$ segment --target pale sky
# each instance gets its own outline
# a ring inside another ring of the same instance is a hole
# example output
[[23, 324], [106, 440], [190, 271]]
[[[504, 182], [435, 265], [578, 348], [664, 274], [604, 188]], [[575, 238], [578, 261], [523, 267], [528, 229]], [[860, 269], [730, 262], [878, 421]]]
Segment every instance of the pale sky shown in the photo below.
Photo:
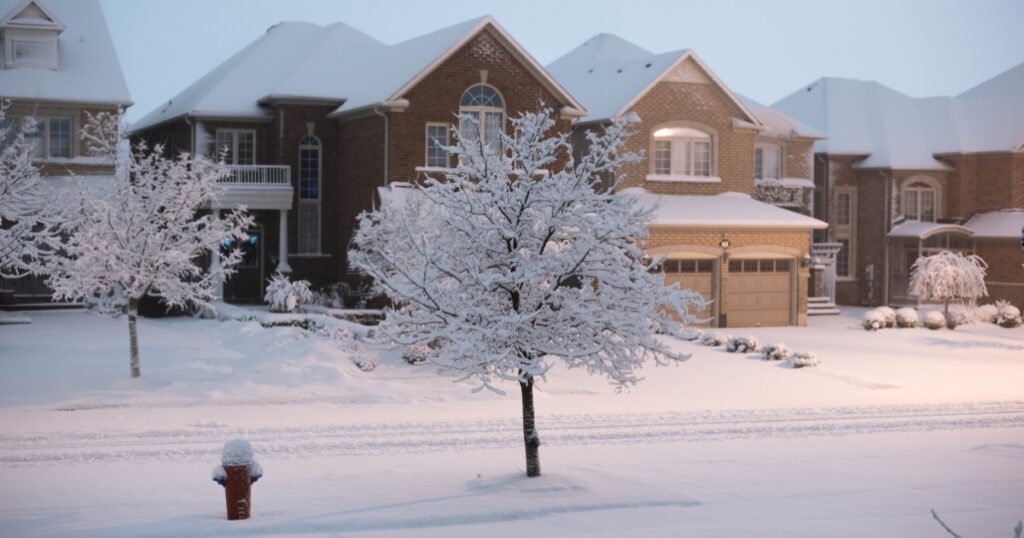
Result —
[[730, 88], [769, 105], [823, 75], [875, 80], [913, 96], [953, 95], [1024, 61], [1024, 0], [801, 0], [797, 1], [539, 0], [328, 1], [319, 0], [101, 0], [134, 103], [127, 120], [133, 121], [155, 108], [281, 21], [307, 21], [324, 25], [341, 20], [388, 44], [485, 14], [493, 15], [541, 64], [547, 64], [597, 33], [614, 33], [656, 53], [692, 47]]

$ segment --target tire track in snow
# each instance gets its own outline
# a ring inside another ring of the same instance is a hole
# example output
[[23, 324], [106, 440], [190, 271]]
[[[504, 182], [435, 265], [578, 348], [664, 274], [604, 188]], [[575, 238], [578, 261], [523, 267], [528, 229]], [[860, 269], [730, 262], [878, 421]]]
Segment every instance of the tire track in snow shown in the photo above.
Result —
[[[38, 465], [159, 461], [208, 461], [216, 458], [225, 439], [244, 436], [258, 446], [262, 457], [301, 457], [414, 453], [518, 447], [521, 442], [521, 426], [518, 417], [453, 421], [409, 422], [248, 429], [203, 425], [179, 428], [140, 430], [60, 431], [31, 434], [0, 434], [0, 467], [20, 467]], [[951, 404], [779, 409], [775, 410], [712, 410], [678, 413], [652, 413], [561, 415], [542, 417], [538, 420], [543, 443], [556, 446], [575, 445], [684, 442], [860, 435], [880, 433], [1024, 427], [1024, 401]]]

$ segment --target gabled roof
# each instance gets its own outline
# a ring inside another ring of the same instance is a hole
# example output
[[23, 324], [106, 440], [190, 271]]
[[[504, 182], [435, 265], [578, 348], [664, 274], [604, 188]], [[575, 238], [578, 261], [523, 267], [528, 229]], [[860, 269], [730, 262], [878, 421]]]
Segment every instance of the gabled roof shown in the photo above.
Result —
[[[36, 13], [37, 23], [47, 25], [32, 27], [58, 30], [59, 61], [57, 70], [43, 68], [23, 67], [0, 70], [0, 97], [32, 100], [77, 102], [129, 106], [131, 101], [118, 58], [100, 5], [98, 0], [51, 0], [28, 2], [24, 0], [0, 0], [0, 9], [5, 21], [17, 21], [16, 17], [27, 8], [40, 8]], [[39, 13], [44, 14], [47, 20], [39, 19]], [[17, 26], [12, 23], [8, 28]]]
[[822, 139], [827, 137], [822, 132], [780, 111], [766, 106], [737, 92], [736, 95], [744, 104], [761, 122], [764, 126], [764, 134], [786, 137], [814, 139]]
[[998, 151], [1020, 151], [1024, 142], [1024, 64], [1021, 64], [955, 97], [913, 98], [873, 81], [828, 77], [817, 80], [776, 103], [774, 107], [824, 132], [829, 139], [816, 142], [816, 152], [866, 156], [857, 166], [863, 168], [926, 169], [945, 170], [949, 167], [936, 160], [934, 155]]
[[707, 66], [690, 48], [658, 54], [652, 53], [626, 40], [612, 34], [598, 34], [548, 65], [548, 70], [585, 104], [590, 113], [580, 121], [587, 122], [602, 121], [623, 115], [658, 82], [687, 60], [692, 60], [707, 77], [720, 87], [742, 112], [745, 117], [740, 118], [760, 126], [758, 119], [745, 105]]
[[967, 227], [955, 224], [912, 220], [906, 220], [890, 228], [892, 229], [886, 234], [890, 237], [911, 238], [924, 239], [940, 233], [957, 233], [967, 235], [971, 235], [975, 232]]
[[279, 100], [304, 100], [338, 104], [331, 115], [336, 116], [372, 106], [395, 101], [463, 45], [481, 32], [489, 31], [512, 51], [566, 105], [582, 109], [578, 102], [547, 73], [493, 18], [487, 16], [470, 20], [393, 45], [387, 45], [343, 23], [335, 23], [325, 27], [309, 23], [286, 22], [274, 26], [263, 35], [157, 109], [135, 123], [132, 128], [138, 130], [186, 115], [198, 117], [270, 118], [271, 112], [260, 104]]
[[65, 26], [57, 16], [46, 4], [39, 0], [22, 0], [8, 10], [0, 21], [0, 28], [50, 29], [60, 32], [64, 30]]

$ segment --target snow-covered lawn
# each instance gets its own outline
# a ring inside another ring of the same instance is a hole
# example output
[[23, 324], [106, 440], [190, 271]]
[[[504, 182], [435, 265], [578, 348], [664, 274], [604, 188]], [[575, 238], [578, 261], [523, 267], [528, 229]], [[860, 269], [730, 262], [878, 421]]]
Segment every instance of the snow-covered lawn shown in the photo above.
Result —
[[[407, 366], [394, 351], [383, 352], [378, 369], [363, 373], [336, 344], [296, 328], [265, 328], [254, 322], [184, 319], [140, 320], [142, 379], [128, 378], [127, 323], [73, 311], [31, 313], [32, 325], [0, 325], [0, 536], [408, 535], [675, 536], [942, 536], [928, 509], [934, 508], [963, 536], [1008, 536], [1024, 510], [1024, 328], [971, 325], [954, 330], [890, 329], [869, 333], [860, 328], [861, 309], [848, 309], [842, 316], [813, 319], [809, 328], [731, 329], [727, 332], [818, 354], [822, 366], [795, 370], [783, 364], [680, 341], [672, 344], [694, 356], [678, 366], [644, 369], [644, 382], [619, 394], [602, 379], [555, 367], [537, 393], [544, 474], [540, 479], [523, 479], [522, 435], [517, 387], [502, 396], [437, 376], [429, 366]], [[223, 490], [208, 479], [224, 441], [241, 435], [251, 440], [267, 474], [253, 489], [253, 519], [242, 522], [224, 521]]]

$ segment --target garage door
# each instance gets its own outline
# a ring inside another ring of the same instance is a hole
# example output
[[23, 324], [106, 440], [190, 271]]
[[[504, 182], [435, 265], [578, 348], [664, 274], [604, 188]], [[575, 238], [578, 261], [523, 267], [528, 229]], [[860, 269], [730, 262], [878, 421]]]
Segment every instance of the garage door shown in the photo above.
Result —
[[726, 294], [726, 322], [728, 327], [774, 326], [790, 325], [790, 313], [792, 292], [791, 273], [791, 259], [752, 259], [750, 260], [730, 260]]
[[[664, 262], [663, 267], [665, 272], [666, 284], [679, 283], [680, 289], [689, 289], [702, 295], [707, 302], [713, 298], [713, 271], [714, 267], [713, 260], [671, 259]], [[713, 316], [713, 306], [709, 304], [703, 311], [691, 311], [692, 314], [701, 319]], [[709, 325], [711, 320], [700, 324], [701, 325]]]

